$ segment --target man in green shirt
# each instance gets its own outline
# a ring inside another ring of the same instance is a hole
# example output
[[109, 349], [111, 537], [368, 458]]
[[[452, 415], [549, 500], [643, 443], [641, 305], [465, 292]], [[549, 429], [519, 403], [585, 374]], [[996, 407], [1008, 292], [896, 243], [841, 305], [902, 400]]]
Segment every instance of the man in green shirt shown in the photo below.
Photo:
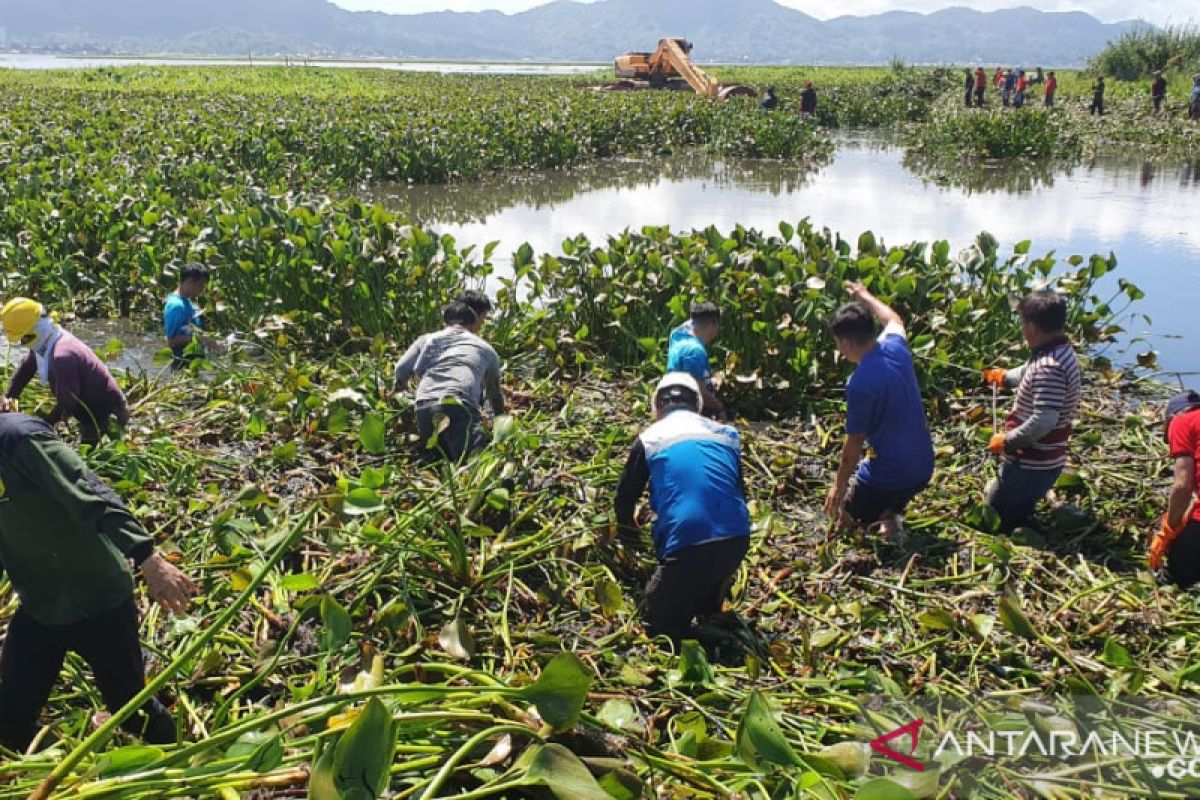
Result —
[[[77, 652], [89, 665], [108, 709], [116, 712], [145, 686], [131, 562], [143, 575], [150, 597], [175, 613], [184, 612], [196, 587], [183, 573], [155, 553], [152, 540], [121, 501], [41, 419], [21, 414], [0, 413], [0, 564], [21, 602], [8, 624], [0, 659], [0, 745], [17, 752], [27, 750], [37, 731], [39, 713], [48, 700], [68, 652]], [[126, 729], [152, 743], [170, 743], [176, 740], [173, 718], [157, 700], [152, 700], [126, 722]]]

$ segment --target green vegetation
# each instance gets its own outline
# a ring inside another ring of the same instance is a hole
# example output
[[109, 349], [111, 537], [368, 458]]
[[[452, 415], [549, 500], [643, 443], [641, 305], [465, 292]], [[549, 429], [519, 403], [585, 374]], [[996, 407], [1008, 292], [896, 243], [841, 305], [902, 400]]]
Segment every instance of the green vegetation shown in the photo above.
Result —
[[1155, 70], [1169, 71], [1190, 89], [1191, 76], [1200, 71], [1200, 28], [1194, 25], [1170, 25], [1158, 29], [1141, 28], [1127, 32], [1111, 43], [1092, 60], [1092, 69], [1121, 80], [1131, 81], [1148, 78]]
[[1049, 110], [1028, 108], [977, 110], [973, 112], [944, 111], [935, 115], [930, 123], [912, 128], [908, 140], [909, 147], [921, 156], [932, 157], [947, 153], [970, 160], [1016, 158], [1041, 160], [1048, 159], [1070, 160], [1079, 156], [1083, 148], [1082, 137], [1064, 117]]
[[[918, 780], [877, 756], [865, 776], [861, 743], [908, 719], [884, 713], [875, 730], [858, 722], [863, 700], [966, 702], [993, 691], [1023, 698], [1132, 695], [1160, 701], [1193, 694], [1200, 608], [1194, 596], [1158, 590], [1142, 567], [1143, 538], [1161, 508], [1161, 458], [1153, 385], [1115, 372], [1096, 354], [1072, 463], [1040, 528], [1001, 538], [979, 496], [995, 465], [984, 453], [995, 408], [973, 370], [1022, 358], [1012, 301], [1032, 285], [1055, 284], [1072, 296], [1071, 333], [1083, 344], [1111, 341], [1138, 289], [1125, 281], [1103, 297], [1116, 258], [1036, 256], [1027, 241], [1006, 256], [986, 234], [960, 254], [944, 242], [887, 246], [869, 232], [849, 241], [804, 221], [770, 230], [630, 231], [597, 243], [574, 237], [553, 254], [519, 248], [510, 274], [492, 275], [491, 259], [354, 197], [357, 182], [388, 177], [435, 179], [582, 161], [611, 153], [699, 150], [821, 158], [827, 141], [791, 117], [669, 94], [595, 95], [556, 80], [403, 77], [368, 73], [143, 69], [73, 75], [0, 75], [8, 112], [0, 123], [0, 251], [3, 294], [30, 293], [65, 312], [155, 314], [175, 263], [202, 258], [216, 270], [208, 301], [212, 328], [252, 335], [262, 355], [219, 358], [194, 379], [121, 378], [135, 412], [127, 437], [86, 454], [204, 589], [191, 615], [171, 621], [141, 598], [151, 677], [167, 684], [185, 744], [159, 749], [91, 730], [101, 700], [78, 662], [69, 662], [41, 753], [0, 764], [0, 798], [28, 797], [49, 776], [74, 798], [182, 798], [357, 797], [450, 798], [825, 797], [983, 797], [1104, 791], [1131, 797], [1152, 783], [1128, 758], [1031, 775], [991, 762], [941, 760]], [[641, 636], [637, 606], [651, 562], [619, 559], [612, 548], [610, 499], [631, 438], [648, 419], [646, 382], [661, 370], [666, 330], [700, 296], [728, 309], [717, 358], [725, 391], [741, 414], [754, 530], [750, 554], [733, 592], [746, 624], [675, 655]], [[845, 364], [834, 359], [824, 321], [850, 280], [861, 280], [907, 315], [940, 460], [934, 485], [912, 505], [907, 544], [830, 534], [819, 510], [836, 457]], [[486, 331], [527, 396], [479, 459], [457, 470], [417, 468], [410, 400], [387, 396], [396, 351], [437, 323], [437, 307], [457, 290], [498, 279], [498, 315]], [[1037, 724], [1058, 725], [1065, 708], [1037, 708]], [[4, 583], [2, 617], [17, 605]], [[1163, 797], [1190, 786], [1162, 780]], [[882, 80], [925, 82], [906, 71]]]

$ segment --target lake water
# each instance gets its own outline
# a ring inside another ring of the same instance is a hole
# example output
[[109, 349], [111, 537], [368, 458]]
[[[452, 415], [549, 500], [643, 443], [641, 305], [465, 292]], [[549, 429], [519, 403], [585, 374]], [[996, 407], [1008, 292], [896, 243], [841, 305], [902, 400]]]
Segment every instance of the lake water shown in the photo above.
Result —
[[1143, 320], [1127, 320], [1132, 333], [1149, 337], [1163, 369], [1186, 372], [1200, 370], [1193, 343], [1200, 335], [1200, 158], [1162, 166], [1112, 154], [1074, 168], [1055, 172], [1010, 168], [973, 170], [967, 179], [944, 176], [923, 179], [905, 164], [902, 149], [884, 139], [872, 136], [843, 139], [831, 164], [811, 171], [788, 163], [687, 157], [650, 161], [615, 161], [563, 172], [534, 173], [461, 185], [380, 187], [375, 198], [457, 239], [460, 246], [498, 241], [497, 260], [528, 240], [537, 252], [561, 252], [561, 241], [582, 232], [594, 242], [626, 228], [665, 224], [682, 231], [710, 226], [727, 231], [737, 224], [775, 232], [781, 219], [793, 222], [806, 217], [854, 242], [861, 231], [871, 230], [889, 244], [948, 239], [954, 252], [970, 244], [982, 230], [995, 235], [1006, 253], [1019, 241], [1032, 239], [1034, 256], [1053, 250], [1060, 256], [1115, 252], [1120, 265], [1116, 275], [1136, 282], [1148, 295], [1134, 307], [1153, 319], [1153, 335]]
[[140, 66], [301, 66], [329, 68], [366, 68], [408, 72], [432, 72], [442, 74], [566, 75], [590, 72], [602, 68], [596, 65], [514, 63], [412, 62], [378, 60], [333, 60], [285, 58], [281, 57], [261, 58], [242, 57], [235, 58], [131, 57], [90, 56], [65, 56], [34, 54], [0, 54], [0, 68], [21, 69], [91, 69], [107, 67]]

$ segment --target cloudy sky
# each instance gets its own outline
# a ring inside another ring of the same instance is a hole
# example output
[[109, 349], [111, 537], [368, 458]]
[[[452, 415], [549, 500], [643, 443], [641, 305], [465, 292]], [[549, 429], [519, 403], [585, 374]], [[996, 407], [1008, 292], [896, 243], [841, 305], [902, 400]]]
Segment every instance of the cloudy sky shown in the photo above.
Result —
[[[1083, 10], [1105, 21], [1115, 21], [1139, 17], [1155, 23], [1179, 23], [1200, 19], [1195, 0], [1140, 0], [1136, 3], [1129, 0], [1030, 0], [1026, 2], [998, 0], [846, 0], [778, 0], [784, 4], [796, 8], [816, 17], [826, 18], [843, 14], [870, 14], [897, 9], [927, 12], [953, 5], [989, 10], [1017, 5], [1030, 5], [1050, 11]], [[396, 13], [414, 13], [439, 10], [474, 11], [492, 9], [513, 13], [539, 5], [548, 0], [333, 0], [337, 5], [356, 10], [378, 10]]]

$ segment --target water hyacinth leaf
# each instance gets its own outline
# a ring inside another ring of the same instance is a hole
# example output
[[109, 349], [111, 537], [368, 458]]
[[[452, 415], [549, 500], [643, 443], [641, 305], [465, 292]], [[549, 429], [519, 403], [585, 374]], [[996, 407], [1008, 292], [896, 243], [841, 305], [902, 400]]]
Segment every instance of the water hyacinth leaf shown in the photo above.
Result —
[[557, 800], [613, 800], [610, 796], [602, 789], [584, 763], [573, 753], [564, 746], [557, 744], [546, 744], [539, 746], [526, 770], [526, 780], [529, 784], [546, 786]]
[[311, 800], [342, 800], [341, 794], [336, 786], [334, 766], [336, 746], [327, 746], [321, 751], [321, 741], [318, 739], [318, 755], [313, 759], [315, 763], [309, 778], [307, 798]]
[[324, 650], [336, 650], [348, 641], [352, 630], [352, 623], [349, 612], [331, 596], [326, 595], [321, 599], [320, 608], [320, 615], [323, 626], [320, 637]]
[[940, 786], [940, 770], [927, 768], [923, 771], [902, 771], [891, 776], [890, 780], [898, 785], [918, 800], [923, 800], [934, 797], [938, 794]]
[[632, 703], [623, 699], [611, 699], [604, 702], [596, 716], [613, 727], [632, 733], [639, 733], [644, 731], [645, 727]]
[[909, 789], [888, 778], [875, 778], [861, 785], [854, 794], [853, 800], [918, 800], [918, 796]]
[[919, 624], [924, 628], [928, 630], [943, 631], [950, 631], [955, 629], [956, 625], [956, 621], [952, 614], [944, 609], [938, 608], [934, 608], [920, 614], [917, 618]]
[[645, 789], [642, 783], [635, 774], [626, 770], [614, 770], [605, 774], [599, 779], [598, 784], [607, 795], [614, 800], [641, 800], [645, 794]]
[[535, 706], [541, 718], [555, 730], [561, 731], [571, 729], [577, 722], [591, 684], [591, 678], [583, 662], [572, 653], [560, 653], [548, 663], [534, 683], [522, 688], [520, 696]]
[[1111, 666], [1121, 668], [1136, 668], [1138, 665], [1128, 650], [1114, 639], [1110, 637], [1105, 640], [1102, 656], [1103, 661]]
[[714, 676], [704, 651], [697, 640], [684, 640], [681, 644], [677, 682], [684, 684], [709, 684], [713, 682]]
[[619, 584], [606, 576], [601, 576], [595, 581], [594, 592], [597, 603], [603, 615], [612, 618], [623, 606], [623, 594]]
[[342, 735], [335, 747], [332, 769], [334, 786], [341, 797], [347, 797], [350, 792], [358, 792], [358, 796], [373, 798], [381, 797], [387, 787], [396, 741], [395, 724], [391, 714], [378, 698], [372, 698], [348, 729]]
[[1038, 636], [1030, 621], [1021, 608], [1019, 599], [1015, 595], [1007, 594], [999, 602], [999, 612], [1001, 623], [1009, 632], [1026, 639], [1036, 640]]
[[273, 771], [282, 764], [284, 756], [283, 740], [279, 734], [270, 737], [267, 741], [261, 743], [247, 759], [243, 768], [249, 771], [259, 773], [265, 773]]
[[973, 632], [981, 639], [987, 639], [990, 635], [994, 628], [995, 620], [993, 616], [985, 614], [975, 614], [970, 617], [970, 625]]
[[103, 756], [97, 766], [97, 772], [102, 777], [109, 777], [129, 773], [147, 768], [162, 758], [163, 752], [162, 748], [146, 745], [130, 745], [110, 751]]
[[350, 429], [350, 416], [348, 410], [343, 406], [339, 405], [331, 410], [326, 418], [325, 427], [326, 431], [331, 434], [341, 434]]
[[739, 724], [736, 739], [736, 747], [739, 757], [749, 765], [755, 766], [764, 761], [783, 767], [795, 767], [802, 766], [804, 762], [789, 743], [775, 719], [769, 703], [764, 695], [756, 690], [750, 695], [746, 710]]
[[468, 661], [476, 654], [474, 638], [463, 619], [459, 618], [445, 624], [440, 631], [438, 637], [439, 644], [446, 653], [457, 660]]
[[365, 417], [360, 427], [359, 434], [359, 439], [366, 452], [372, 455], [381, 455], [386, 452], [385, 429], [385, 424], [381, 416], [375, 413], [369, 413]]
[[365, 487], [358, 487], [348, 492], [344, 506], [344, 512], [348, 515], [355, 516], [375, 513], [384, 509], [383, 499], [373, 490]]

